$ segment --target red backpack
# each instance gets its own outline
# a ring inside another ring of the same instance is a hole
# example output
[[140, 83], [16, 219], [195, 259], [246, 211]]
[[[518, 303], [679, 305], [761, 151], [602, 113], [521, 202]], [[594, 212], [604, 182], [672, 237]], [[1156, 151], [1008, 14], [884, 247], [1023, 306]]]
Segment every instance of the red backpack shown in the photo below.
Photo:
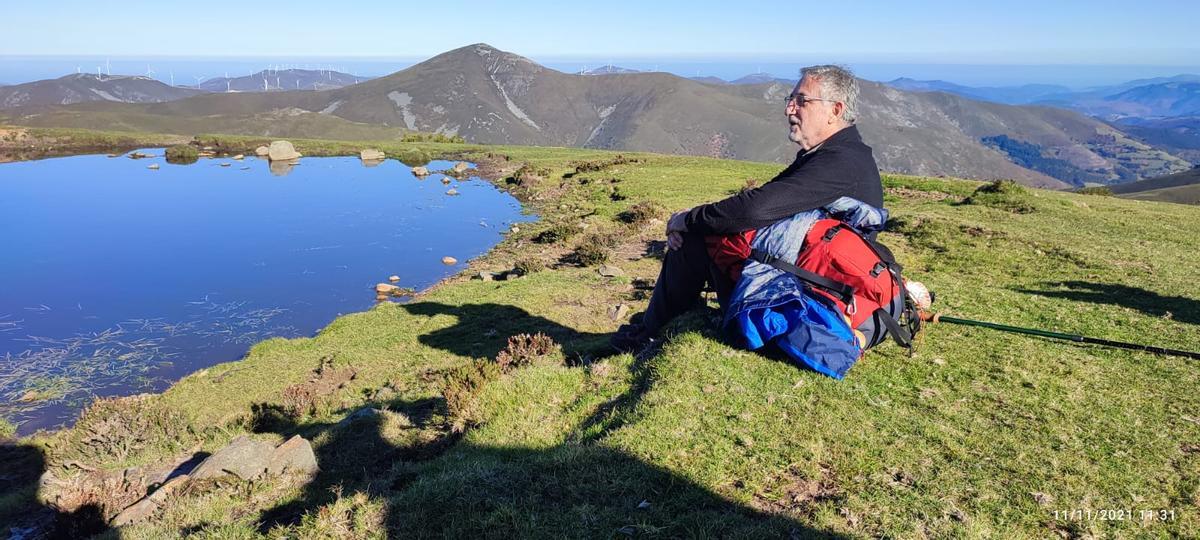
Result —
[[920, 320], [916, 307], [908, 297], [901, 274], [902, 269], [886, 246], [870, 239], [849, 225], [834, 219], [822, 219], [815, 222], [808, 232], [795, 262], [784, 261], [751, 247], [756, 231], [724, 236], [711, 236], [706, 239], [709, 254], [715, 264], [735, 282], [740, 278], [746, 260], [755, 260], [796, 276], [810, 286], [811, 290], [834, 306], [848, 318], [851, 327], [862, 334], [865, 339], [864, 349], [875, 346], [890, 335], [900, 346], [911, 349], [912, 339], [919, 328]]

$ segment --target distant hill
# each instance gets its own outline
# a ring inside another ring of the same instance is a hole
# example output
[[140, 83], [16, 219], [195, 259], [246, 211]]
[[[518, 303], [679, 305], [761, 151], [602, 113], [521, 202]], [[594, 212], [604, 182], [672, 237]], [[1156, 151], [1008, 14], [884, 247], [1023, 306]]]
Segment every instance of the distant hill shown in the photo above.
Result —
[[586, 76], [599, 75], [624, 74], [639, 73], [641, 72], [637, 70], [610, 65], [606, 65], [601, 67], [578, 71], [575, 75], [584, 75]]
[[[478, 44], [446, 52], [397, 73], [342, 88], [316, 92], [214, 93], [179, 101], [149, 105], [95, 104], [35, 115], [9, 114], [11, 123], [87, 127], [99, 124], [174, 133], [220, 132], [260, 134], [269, 127], [276, 135], [288, 135], [287, 127], [308, 134], [317, 123], [338, 121], [345, 132], [371, 132], [370, 127], [460, 135], [470, 142], [637, 150], [788, 163], [798, 150], [787, 138], [782, 102], [793, 86], [777, 82], [714, 86], [660, 72], [581, 76], [551, 70], [523, 57]], [[907, 92], [863, 80], [860, 128], [883, 170], [924, 175], [945, 175], [979, 179], [1010, 178], [1031, 185], [1060, 188], [1090, 182], [1107, 184], [1172, 173], [1191, 168], [1189, 163], [1135, 140], [1110, 125], [1067, 110], [981, 102], [949, 94]], [[291, 124], [255, 124], [254, 118], [287, 118]]]
[[721, 78], [713, 76], [700, 76], [698, 77], [690, 77], [689, 80], [691, 80], [707, 84], [718, 84], [720, 85], [729, 84], [729, 82]]
[[1195, 205], [1200, 204], [1200, 167], [1191, 170], [1161, 177], [1148, 179], [1126, 184], [1111, 186], [1112, 191], [1120, 197], [1136, 199], [1178, 203]]
[[899, 78], [885, 83], [889, 86], [904, 90], [925, 92], [932, 91], [946, 92], [970, 98], [1008, 104], [1029, 104], [1045, 98], [1070, 92], [1070, 88], [1058, 85], [1033, 84], [1005, 87], [972, 87], [939, 80], [916, 80], [908, 78]]
[[170, 86], [152, 78], [141, 76], [73, 74], [62, 77], [9, 86], [0, 88], [0, 109], [25, 108], [66, 105], [92, 101], [103, 101], [129, 103], [149, 103], [171, 101], [205, 93], [198, 90]]
[[797, 80], [791, 80], [777, 77], [768, 73], [753, 73], [728, 82], [729, 84], [740, 85], [750, 85], [770, 83], [777, 83], [792, 86], [794, 86]]
[[1195, 165], [1200, 165], [1200, 116], [1180, 116], [1182, 117], [1149, 118], [1124, 117], [1111, 122], [1114, 126], [1135, 138], [1145, 143], [1180, 157]]
[[333, 71], [319, 70], [286, 69], [282, 70], [265, 70], [251, 75], [233, 78], [218, 77], [201, 82], [200, 89], [212, 92], [274, 92], [292, 90], [328, 90], [356, 84], [370, 79], [370, 78]]
[[1200, 166], [1190, 170], [1160, 177], [1152, 178], [1124, 184], [1109, 186], [1113, 193], [1121, 197], [1189, 204], [1200, 204]]

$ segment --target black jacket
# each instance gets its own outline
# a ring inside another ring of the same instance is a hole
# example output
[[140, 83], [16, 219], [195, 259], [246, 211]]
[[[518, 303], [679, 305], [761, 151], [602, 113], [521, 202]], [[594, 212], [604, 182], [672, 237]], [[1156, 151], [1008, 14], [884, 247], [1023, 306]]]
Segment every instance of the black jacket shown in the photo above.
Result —
[[817, 148], [806, 153], [799, 153], [795, 161], [772, 180], [760, 187], [746, 191], [723, 200], [694, 208], [686, 215], [685, 222], [688, 231], [703, 234], [730, 234], [757, 229], [798, 213], [825, 206], [843, 196], [848, 196], [879, 208], [883, 208], [883, 192], [877, 165], [873, 157], [871, 148], [863, 143], [856, 126], [852, 125], [835, 133]]

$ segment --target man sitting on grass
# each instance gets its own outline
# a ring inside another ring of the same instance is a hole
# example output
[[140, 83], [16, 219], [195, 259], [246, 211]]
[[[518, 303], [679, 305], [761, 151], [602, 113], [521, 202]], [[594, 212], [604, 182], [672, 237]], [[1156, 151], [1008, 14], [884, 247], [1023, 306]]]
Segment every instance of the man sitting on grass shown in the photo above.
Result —
[[839, 66], [823, 65], [802, 68], [800, 81], [785, 101], [785, 114], [790, 126], [789, 139], [801, 147], [794, 162], [769, 182], [725, 199], [675, 213], [666, 224], [667, 252], [648, 307], [638, 322], [622, 326], [611, 339], [612, 346], [621, 351], [636, 351], [651, 343], [668, 322], [694, 306], [706, 282], [714, 288], [723, 309], [735, 284], [718, 270], [707, 250], [705, 236], [734, 234], [758, 229], [799, 213], [823, 207], [844, 196], [853, 198], [878, 208], [883, 208], [882, 184], [871, 148], [864, 144], [854, 123], [857, 117], [858, 82], [849, 71]]

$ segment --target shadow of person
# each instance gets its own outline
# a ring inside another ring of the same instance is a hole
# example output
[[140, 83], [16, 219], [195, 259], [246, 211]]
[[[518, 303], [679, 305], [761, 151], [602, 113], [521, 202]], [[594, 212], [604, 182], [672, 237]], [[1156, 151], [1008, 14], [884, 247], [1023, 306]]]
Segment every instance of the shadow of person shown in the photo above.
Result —
[[105, 531], [107, 527], [101, 508], [94, 504], [87, 504], [71, 512], [63, 512], [42, 504], [37, 497], [42, 474], [46, 471], [47, 465], [43, 450], [39, 447], [14, 441], [0, 441], [0, 532], [7, 532], [15, 538], [29, 537], [59, 539], [71, 539], [91, 536]]
[[[1177, 296], [1165, 296], [1145, 289], [1119, 284], [1092, 283], [1080, 281], [1043, 283], [1043, 289], [1016, 289], [1020, 292], [1042, 296], [1098, 304], [1106, 304], [1127, 307], [1155, 317], [1168, 317], [1174, 320], [1190, 324], [1200, 324], [1200, 300]], [[1053, 290], [1064, 288], [1068, 290]]]
[[404, 411], [413, 424], [407, 428], [424, 434], [397, 443], [396, 426], [385, 414], [365, 415], [349, 423], [284, 427], [313, 439], [321, 471], [297, 499], [264, 512], [258, 526], [264, 534], [276, 526], [300, 523], [302, 516], [338, 499], [360, 493], [386, 500], [388, 535], [396, 537], [589, 538], [627, 535], [741, 537], [839, 538], [835, 534], [816, 530], [792, 518], [739, 504], [669, 470], [603, 445], [567, 443], [547, 448], [481, 445], [438, 425], [445, 403], [439, 399], [392, 403], [389, 410]]
[[521, 333], [533, 334], [539, 332], [547, 334], [563, 347], [563, 353], [569, 359], [591, 356], [603, 356], [613, 353], [608, 347], [609, 334], [581, 332], [514, 306], [489, 303], [457, 306], [434, 302], [420, 301], [400, 305], [412, 314], [426, 316], [449, 315], [457, 318], [457, 323], [448, 327], [421, 334], [418, 339], [422, 344], [461, 356], [492, 358], [504, 348], [509, 337]]

